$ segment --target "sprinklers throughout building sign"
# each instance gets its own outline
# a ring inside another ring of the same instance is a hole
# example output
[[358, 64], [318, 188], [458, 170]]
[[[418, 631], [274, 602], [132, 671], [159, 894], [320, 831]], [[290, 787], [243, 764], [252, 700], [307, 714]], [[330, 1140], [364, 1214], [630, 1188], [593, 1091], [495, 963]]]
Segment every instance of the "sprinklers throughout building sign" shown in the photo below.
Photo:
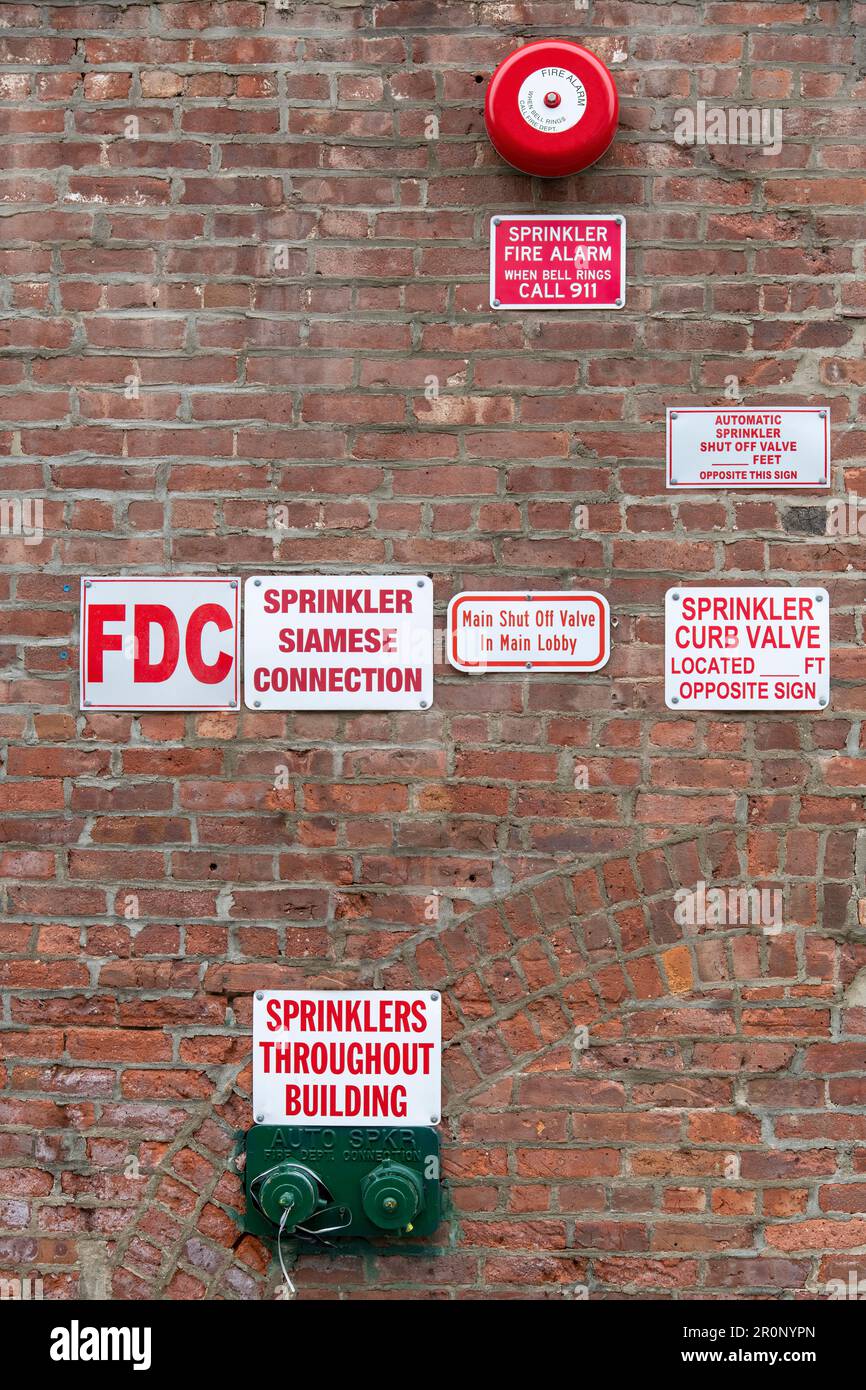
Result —
[[314, 1122], [336, 1125], [396, 1120], [406, 1125], [430, 1125], [439, 1121], [441, 1102], [441, 999], [438, 991], [289, 991], [257, 990], [253, 1002], [253, 1108], [257, 1123], [273, 1124]]

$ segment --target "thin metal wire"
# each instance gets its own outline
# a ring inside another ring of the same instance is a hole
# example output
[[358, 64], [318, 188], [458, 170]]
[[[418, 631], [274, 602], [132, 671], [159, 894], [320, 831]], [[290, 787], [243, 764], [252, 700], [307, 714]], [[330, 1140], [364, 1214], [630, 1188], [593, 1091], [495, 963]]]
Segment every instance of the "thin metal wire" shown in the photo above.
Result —
[[282, 1249], [282, 1238], [284, 1230], [290, 1214], [290, 1209], [286, 1208], [281, 1217], [278, 1229], [277, 1240], [277, 1251], [283, 1277], [288, 1288], [290, 1298], [295, 1298], [297, 1293], [295, 1286], [288, 1273], [284, 1260]]
[[333, 1225], [312, 1227], [305, 1225], [298, 1225], [295, 1232], [302, 1232], [307, 1235], [318, 1237], [344, 1229], [351, 1225], [352, 1219], [350, 1210], [344, 1206], [337, 1207], [331, 1206], [314, 1213], [308, 1220], [320, 1220], [333, 1211], [341, 1218]]
[[[292, 1234], [295, 1239], [315, 1243], [328, 1248], [334, 1248], [333, 1243], [324, 1239], [325, 1235], [345, 1228], [351, 1224], [351, 1213], [347, 1208], [331, 1206], [315, 1214], [320, 1219], [334, 1210], [341, 1218], [335, 1225], [324, 1227], [319, 1231], [298, 1225], [293, 1228]], [[291, 1212], [291, 1208], [285, 1208], [279, 1222], [277, 1236], [277, 1252], [282, 1273], [291, 1299], [297, 1296], [297, 1290], [287, 1271], [282, 1250], [282, 1238]], [[258, 1192], [264, 1182], [280, 1165], [275, 1165], [252, 1180], [250, 1184], [250, 1192], [257, 1206], [262, 1210]], [[311, 1170], [304, 1165], [295, 1165], [302, 1168], [313, 1178], [320, 1190], [331, 1196], [322, 1180]]]

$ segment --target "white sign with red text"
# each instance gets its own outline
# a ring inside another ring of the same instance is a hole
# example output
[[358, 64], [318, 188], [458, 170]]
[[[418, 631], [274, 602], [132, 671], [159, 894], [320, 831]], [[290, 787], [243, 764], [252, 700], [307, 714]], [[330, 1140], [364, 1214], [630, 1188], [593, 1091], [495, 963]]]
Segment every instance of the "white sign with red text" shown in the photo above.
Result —
[[240, 585], [237, 579], [174, 577], [137, 577], [83, 578], [81, 582], [81, 628], [80, 695], [82, 708], [112, 710], [226, 710], [239, 708]]
[[681, 586], [667, 590], [665, 604], [665, 701], [669, 708], [683, 710], [816, 710], [829, 705], [829, 599], [826, 589], [769, 587], [690, 588]]
[[441, 997], [436, 991], [294, 991], [260, 990], [253, 998], [253, 1107], [256, 1124], [314, 1123], [337, 1126], [396, 1120], [407, 1126], [426, 1126], [439, 1122], [441, 1101]]
[[248, 578], [245, 584], [244, 693], [246, 706], [255, 709], [428, 709], [433, 700], [433, 590], [430, 578], [418, 575], [382, 576], [355, 575], [341, 576], [276, 575]]
[[830, 417], [827, 409], [807, 407], [749, 408], [679, 407], [667, 410], [667, 488], [703, 488], [822, 489], [830, 486]]
[[468, 591], [455, 595], [449, 602], [447, 622], [447, 653], [450, 664], [459, 670], [472, 673], [501, 670], [595, 671], [605, 665], [610, 653], [610, 618], [607, 600], [595, 592], [561, 591], [504, 592], [492, 593]]

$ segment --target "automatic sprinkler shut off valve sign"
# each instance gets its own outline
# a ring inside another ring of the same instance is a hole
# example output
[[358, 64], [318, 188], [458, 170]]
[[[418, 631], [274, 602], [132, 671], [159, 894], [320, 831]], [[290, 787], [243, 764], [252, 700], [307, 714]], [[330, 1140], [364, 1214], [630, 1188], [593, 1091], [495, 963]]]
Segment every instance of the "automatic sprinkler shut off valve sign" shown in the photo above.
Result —
[[800, 489], [819, 490], [830, 486], [830, 412], [824, 407], [769, 407], [765, 408], [721, 407], [676, 407], [667, 410], [666, 482], [669, 489], [727, 488]]

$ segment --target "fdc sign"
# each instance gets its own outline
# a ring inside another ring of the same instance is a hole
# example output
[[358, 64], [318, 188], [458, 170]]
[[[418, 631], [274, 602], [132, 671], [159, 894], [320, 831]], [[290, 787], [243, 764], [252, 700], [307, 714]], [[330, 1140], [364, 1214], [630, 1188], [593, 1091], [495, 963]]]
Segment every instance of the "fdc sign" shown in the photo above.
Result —
[[334, 1126], [397, 1121], [406, 1126], [428, 1126], [439, 1121], [441, 1096], [441, 998], [437, 992], [337, 991], [259, 991], [253, 999], [253, 1106], [256, 1123], [274, 1125], [312, 1122]]
[[215, 710], [239, 708], [239, 584], [237, 579], [174, 577], [138, 577], [84, 578], [81, 582], [81, 634], [80, 695], [82, 708], [113, 710]]

